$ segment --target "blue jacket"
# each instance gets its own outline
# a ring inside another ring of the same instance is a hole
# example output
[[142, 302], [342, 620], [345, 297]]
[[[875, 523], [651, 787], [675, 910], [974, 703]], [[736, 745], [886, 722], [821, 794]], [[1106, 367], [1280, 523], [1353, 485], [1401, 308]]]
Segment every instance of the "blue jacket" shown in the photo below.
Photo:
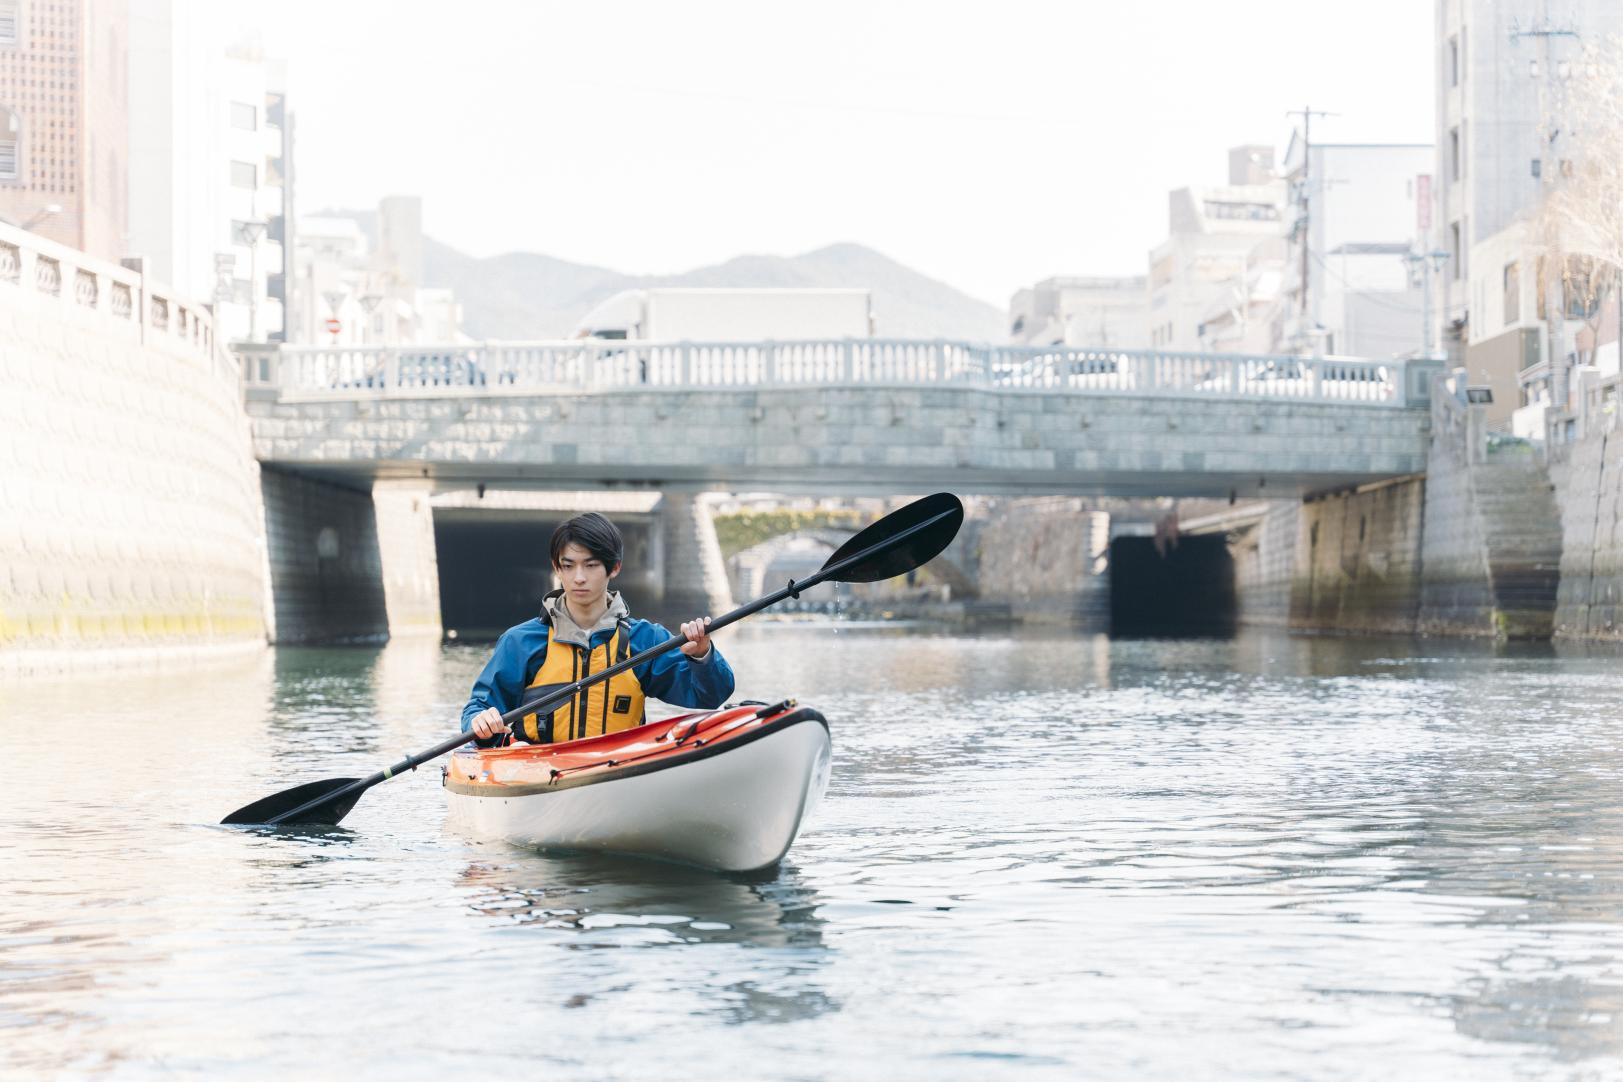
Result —
[[[504, 631], [474, 687], [462, 714], [461, 730], [470, 731], [472, 719], [487, 708], [494, 707], [504, 714], [520, 704], [523, 692], [543, 664], [548, 648], [548, 626], [537, 617]], [[724, 704], [734, 691], [734, 674], [712, 639], [710, 652], [703, 662], [695, 662], [675, 648], [632, 669], [646, 695], [675, 706], [711, 710]], [[675, 637], [662, 625], [634, 618], [630, 622], [630, 653], [635, 654]], [[594, 632], [589, 641], [594, 648], [608, 641], [613, 633], [612, 627]]]

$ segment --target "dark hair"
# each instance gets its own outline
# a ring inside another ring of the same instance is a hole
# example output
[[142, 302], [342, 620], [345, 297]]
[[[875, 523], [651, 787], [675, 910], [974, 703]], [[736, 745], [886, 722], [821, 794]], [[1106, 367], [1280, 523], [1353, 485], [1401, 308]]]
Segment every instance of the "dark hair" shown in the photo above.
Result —
[[608, 518], [598, 512], [588, 512], [569, 519], [556, 528], [551, 537], [549, 555], [555, 568], [560, 562], [564, 548], [571, 543], [580, 545], [611, 571], [622, 563], [624, 543], [621, 533]]

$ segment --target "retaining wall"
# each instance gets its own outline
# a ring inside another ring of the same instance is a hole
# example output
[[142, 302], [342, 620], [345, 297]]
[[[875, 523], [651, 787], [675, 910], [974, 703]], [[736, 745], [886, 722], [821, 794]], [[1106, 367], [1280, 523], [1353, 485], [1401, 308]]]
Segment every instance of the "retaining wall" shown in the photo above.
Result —
[[192, 654], [258, 650], [265, 644], [265, 558], [258, 480], [234, 362], [215, 348], [205, 317], [157, 295], [140, 275], [6, 227], [0, 229], [0, 671], [54, 670], [82, 660], [148, 660]]
[[1623, 500], [1619, 499], [1623, 481], [1623, 438], [1607, 427], [1553, 451], [1550, 473], [1560, 510], [1563, 545], [1553, 634], [1558, 637], [1615, 640], [1623, 639]]
[[1107, 564], [1109, 551], [1109, 514], [1087, 509], [1085, 501], [1071, 497], [998, 501], [979, 530], [977, 578], [981, 603], [1007, 603], [1011, 615], [1022, 622], [1060, 624], [1088, 630], [1108, 630], [1110, 618], [1110, 590]]

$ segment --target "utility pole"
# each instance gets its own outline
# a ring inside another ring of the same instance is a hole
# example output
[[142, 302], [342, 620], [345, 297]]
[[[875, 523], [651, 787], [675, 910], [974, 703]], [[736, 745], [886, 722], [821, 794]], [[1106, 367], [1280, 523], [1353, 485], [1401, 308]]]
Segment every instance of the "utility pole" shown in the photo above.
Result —
[[1422, 285], [1421, 311], [1422, 325], [1422, 349], [1425, 360], [1440, 359], [1440, 351], [1436, 337], [1437, 329], [1432, 318], [1434, 281], [1448, 260], [1448, 252], [1435, 249], [1423, 252], [1413, 250], [1403, 256], [1412, 277], [1418, 272]]
[[1301, 255], [1300, 279], [1301, 297], [1298, 341], [1304, 344], [1308, 338], [1310, 321], [1310, 260], [1311, 238], [1310, 225], [1311, 203], [1311, 121], [1314, 116], [1325, 117], [1338, 115], [1305, 106], [1303, 110], [1287, 111], [1288, 116], [1302, 117], [1303, 145], [1302, 169], [1297, 194], [1300, 211], [1297, 227], [1300, 231]]
[[[1562, 133], [1562, 126], [1554, 120], [1546, 92], [1551, 80], [1557, 76], [1557, 66], [1551, 61], [1551, 43], [1558, 38], [1579, 39], [1578, 33], [1570, 27], [1558, 27], [1550, 18], [1546, 3], [1544, 18], [1525, 29], [1513, 21], [1510, 36], [1513, 45], [1523, 37], [1535, 39], [1540, 47], [1541, 57], [1533, 62], [1530, 73], [1537, 82], [1538, 112], [1536, 127], [1539, 148], [1534, 163], [1538, 173], [1541, 201], [1547, 203], [1562, 171], [1562, 161], [1555, 143]], [[1570, 388], [1565, 346], [1565, 252], [1558, 236], [1553, 246], [1546, 245], [1544, 275], [1546, 339], [1545, 350], [1550, 382], [1552, 407], [1563, 412], [1569, 408]]]

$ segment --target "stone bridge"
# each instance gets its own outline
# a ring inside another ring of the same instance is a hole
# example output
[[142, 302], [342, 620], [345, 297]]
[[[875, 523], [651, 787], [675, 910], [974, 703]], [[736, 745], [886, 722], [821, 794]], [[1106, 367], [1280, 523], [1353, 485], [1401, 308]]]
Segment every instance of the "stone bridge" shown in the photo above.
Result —
[[[406, 378], [397, 350], [371, 363], [397, 365], [371, 381], [352, 351], [270, 351], [244, 357], [255, 452], [265, 464], [362, 487], [377, 479], [426, 479], [442, 490], [479, 484], [563, 489], [678, 486], [851, 494], [884, 494], [945, 488], [976, 493], [1152, 495], [1309, 495], [1421, 472], [1425, 463], [1429, 367], [1420, 364], [1068, 351], [1041, 377], [997, 358], [916, 366], [874, 364], [844, 380], [797, 379], [811, 368], [739, 363], [683, 373], [683, 382], [593, 376], [551, 382], [516, 369], [508, 380]], [[750, 386], [750, 376], [779, 376]]]
[[[435, 542], [446, 543], [451, 516], [434, 516], [433, 504], [456, 492], [495, 490], [654, 491], [662, 493], [644, 553], [664, 606], [714, 612], [730, 601], [727, 578], [702, 494], [708, 490], [892, 496], [946, 489], [964, 494], [1300, 498], [1424, 472], [1430, 381], [1437, 364], [981, 346], [958, 342], [838, 342], [697, 344], [599, 343], [480, 344], [439, 349], [265, 349], [241, 354], [253, 448], [266, 474], [267, 521], [272, 523], [272, 567], [280, 551], [298, 554], [319, 539], [309, 531], [351, 503], [357, 529], [372, 521], [391, 627], [436, 627]], [[455, 513], [471, 537], [485, 513], [475, 501]], [[482, 561], [491, 555], [464, 548], [452, 559]], [[1081, 554], [1078, 566], [1093, 568], [1097, 555]], [[959, 573], [967, 594], [978, 575]]]

